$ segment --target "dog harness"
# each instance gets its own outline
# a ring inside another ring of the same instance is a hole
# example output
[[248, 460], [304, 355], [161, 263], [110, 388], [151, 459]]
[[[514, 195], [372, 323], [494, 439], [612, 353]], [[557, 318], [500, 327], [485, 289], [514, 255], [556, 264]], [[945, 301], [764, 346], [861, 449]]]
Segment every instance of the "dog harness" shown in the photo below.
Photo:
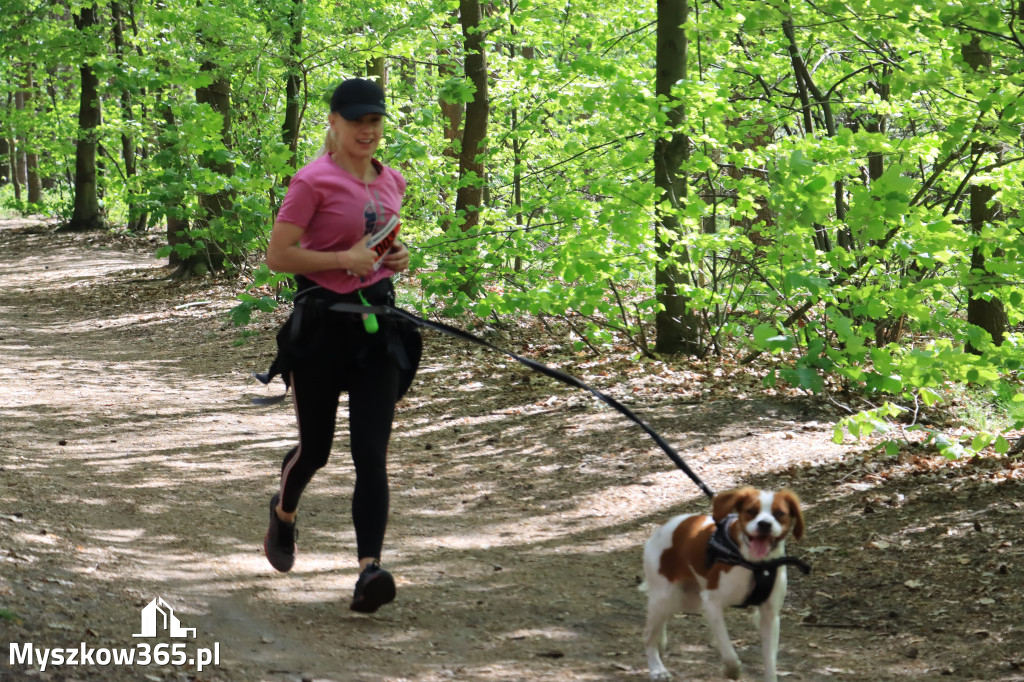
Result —
[[767, 600], [774, 588], [779, 567], [785, 565], [794, 565], [805, 574], [810, 573], [811, 567], [801, 560], [793, 557], [785, 557], [759, 562], [751, 562], [743, 557], [739, 548], [728, 532], [729, 526], [739, 518], [736, 514], [730, 514], [716, 524], [716, 530], [708, 542], [707, 553], [707, 569], [717, 562], [744, 567], [752, 572], [753, 584], [752, 590], [744, 602], [738, 605], [742, 608], [761, 605]]

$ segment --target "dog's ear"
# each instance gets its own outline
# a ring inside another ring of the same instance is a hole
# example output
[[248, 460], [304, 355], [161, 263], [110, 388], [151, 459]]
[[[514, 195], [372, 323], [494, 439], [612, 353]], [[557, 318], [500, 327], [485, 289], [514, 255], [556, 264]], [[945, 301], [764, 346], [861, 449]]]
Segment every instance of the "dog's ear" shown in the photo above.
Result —
[[734, 506], [737, 492], [736, 489], [724, 492], [715, 495], [712, 501], [712, 518], [716, 523], [721, 521], [731, 510]]
[[792, 491], [787, 489], [780, 491], [779, 495], [788, 507], [788, 512], [793, 520], [793, 523], [791, 531], [794, 539], [799, 540], [803, 538], [805, 524], [800, 502], [798, 496]]
[[715, 496], [712, 502], [712, 517], [715, 522], [719, 522], [735, 510], [739, 505], [740, 501], [750, 494], [757, 492], [751, 487], [744, 487], [723, 492]]

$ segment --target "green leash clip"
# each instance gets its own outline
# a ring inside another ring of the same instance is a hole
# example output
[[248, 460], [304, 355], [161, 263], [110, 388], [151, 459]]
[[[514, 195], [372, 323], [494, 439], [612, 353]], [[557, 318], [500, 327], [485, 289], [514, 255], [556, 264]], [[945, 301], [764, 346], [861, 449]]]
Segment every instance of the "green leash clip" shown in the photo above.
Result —
[[[363, 322], [365, 330], [369, 334], [374, 334], [378, 332], [379, 328], [379, 325], [376, 314], [363, 314]], [[370, 306], [363, 294], [362, 289], [357, 293], [363, 305]]]

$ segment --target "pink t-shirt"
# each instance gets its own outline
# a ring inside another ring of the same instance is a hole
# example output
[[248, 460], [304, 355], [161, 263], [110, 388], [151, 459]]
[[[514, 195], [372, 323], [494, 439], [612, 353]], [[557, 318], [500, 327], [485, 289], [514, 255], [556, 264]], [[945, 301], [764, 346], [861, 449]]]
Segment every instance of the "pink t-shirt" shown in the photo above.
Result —
[[[292, 178], [277, 216], [279, 221], [292, 223], [305, 229], [299, 243], [302, 248], [319, 251], [339, 251], [349, 249], [379, 224], [383, 226], [391, 217], [399, 215], [407, 182], [399, 172], [373, 160], [379, 176], [368, 185], [338, 166], [329, 155], [323, 155], [299, 170]], [[362, 279], [338, 268], [306, 274], [308, 278], [337, 293], [348, 293], [367, 286], [394, 274], [389, 268], [382, 267]]]

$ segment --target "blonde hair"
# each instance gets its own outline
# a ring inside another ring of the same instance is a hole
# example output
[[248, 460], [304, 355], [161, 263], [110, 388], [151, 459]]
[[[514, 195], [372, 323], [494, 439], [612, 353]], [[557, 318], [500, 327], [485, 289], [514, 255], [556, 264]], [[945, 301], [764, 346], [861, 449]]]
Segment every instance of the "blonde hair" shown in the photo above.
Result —
[[336, 138], [332, 127], [328, 126], [327, 131], [326, 129], [324, 140], [321, 147], [317, 153], [315, 158], [319, 158], [331, 152], [336, 151]]

